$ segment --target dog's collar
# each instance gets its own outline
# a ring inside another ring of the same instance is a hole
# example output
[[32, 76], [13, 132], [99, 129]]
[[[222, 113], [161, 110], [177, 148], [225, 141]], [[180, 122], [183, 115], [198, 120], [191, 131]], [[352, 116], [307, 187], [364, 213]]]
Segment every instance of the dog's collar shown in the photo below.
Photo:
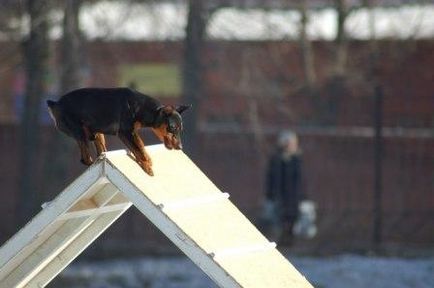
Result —
[[164, 108], [164, 105], [161, 105], [157, 107], [155, 114], [154, 122], [153, 123], [153, 127], [156, 128], [160, 126], [164, 121], [164, 116], [161, 110]]

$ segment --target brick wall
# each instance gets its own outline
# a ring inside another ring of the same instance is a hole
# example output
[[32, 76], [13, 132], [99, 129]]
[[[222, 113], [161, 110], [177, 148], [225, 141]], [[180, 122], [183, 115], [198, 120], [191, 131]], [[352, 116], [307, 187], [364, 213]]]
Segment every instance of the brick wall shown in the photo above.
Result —
[[[303, 151], [303, 175], [304, 189], [309, 198], [315, 201], [318, 207], [319, 236], [312, 242], [319, 247], [337, 246], [349, 248], [369, 246], [372, 235], [373, 169], [373, 154], [372, 139], [365, 137], [346, 137], [299, 130], [300, 140]], [[420, 139], [401, 137], [392, 137], [385, 140], [383, 195], [383, 232], [385, 242], [429, 245], [434, 243], [432, 218], [434, 209], [433, 182], [434, 138]], [[258, 154], [251, 135], [247, 133], [241, 134], [208, 132], [201, 132], [200, 137], [200, 150], [199, 157], [196, 161], [201, 169], [224, 191], [230, 192], [231, 200], [254, 222], [260, 214], [264, 193], [264, 180], [265, 158]], [[160, 233], [133, 207], [99, 241], [99, 245], [88, 253], [100, 256], [109, 253], [133, 253], [147, 251], [156, 252], [167, 251], [168, 243]], [[18, 161], [18, 137], [16, 127], [0, 126], [0, 151], [5, 151], [0, 166], [0, 178], [2, 185], [2, 200], [0, 204], [0, 242], [4, 241], [17, 231], [16, 220], [17, 191], [20, 180]], [[49, 185], [49, 179], [43, 178], [44, 163], [49, 163], [50, 159], [49, 151], [42, 149], [39, 153], [39, 163], [35, 163], [35, 176], [41, 180], [35, 190], [42, 202], [51, 200], [61, 189], [54, 190]], [[71, 172], [65, 182], [65, 186], [85, 169], [78, 161], [78, 148], [71, 156]], [[44, 133], [45, 140], [60, 136], [49, 128]], [[122, 147], [116, 139], [109, 138], [109, 147], [113, 149]], [[269, 134], [266, 140], [271, 145], [275, 139], [275, 134]], [[153, 143], [154, 136], [146, 135], [147, 143]], [[125, 245], [127, 239], [129, 244]]]
[[[350, 45], [349, 77], [339, 95], [333, 94], [333, 84], [327, 76], [333, 51], [331, 44], [319, 42], [314, 44], [321, 99], [332, 113], [333, 119], [318, 123], [312, 101], [298, 85], [302, 79], [299, 52], [295, 44], [287, 42], [209, 42], [206, 48], [205, 92], [201, 107], [195, 107], [200, 115], [200, 149], [196, 162], [222, 190], [230, 193], [232, 201], [253, 220], [259, 215], [263, 198], [263, 178], [266, 156], [271, 150], [279, 129], [294, 128], [299, 132], [303, 151], [303, 174], [306, 192], [318, 205], [320, 233], [314, 243], [320, 247], [330, 245], [354, 247], [367, 247], [372, 237], [373, 161], [372, 131], [373, 115], [372, 92], [367, 64], [368, 52], [366, 43], [356, 42]], [[434, 138], [432, 132], [434, 120], [434, 83], [431, 70], [434, 65], [433, 41], [405, 42], [381, 42], [381, 81], [384, 91], [385, 140], [383, 169], [384, 237], [387, 242], [433, 245], [434, 189]], [[18, 66], [0, 71], [0, 98], [3, 123], [0, 127], [0, 178], [2, 198], [0, 205], [0, 242], [4, 241], [17, 231], [15, 210], [20, 179], [19, 170], [19, 135], [12, 111], [13, 98], [11, 84]], [[180, 43], [111, 43], [93, 42], [87, 48], [89, 86], [115, 86], [118, 80], [117, 67], [125, 63], [168, 62], [181, 65], [182, 47]], [[129, 252], [133, 246], [139, 251], [158, 251], [167, 249], [163, 236], [133, 208], [103, 236], [92, 253], [102, 255], [122, 246], [127, 234]], [[48, 145], [51, 137], [60, 137], [50, 125], [43, 129], [43, 143], [35, 169], [35, 176], [42, 181], [35, 188], [42, 201], [50, 200], [60, 189], [49, 186], [49, 180], [43, 177], [44, 167], [51, 160]], [[75, 178], [84, 168], [78, 162], [78, 148], [71, 156], [70, 173], [64, 184]], [[252, 112], [257, 111], [257, 119], [262, 130], [262, 143], [252, 132]], [[122, 147], [118, 141], [110, 139], [110, 148]], [[19, 65], [18, 57], [14, 60], [7, 65]], [[174, 98], [164, 100], [172, 103], [179, 100]]]

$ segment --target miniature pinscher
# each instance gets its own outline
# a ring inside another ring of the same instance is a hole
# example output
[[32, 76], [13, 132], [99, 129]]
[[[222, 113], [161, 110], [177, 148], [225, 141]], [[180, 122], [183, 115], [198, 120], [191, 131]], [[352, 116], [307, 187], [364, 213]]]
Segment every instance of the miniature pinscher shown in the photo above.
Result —
[[94, 141], [98, 157], [102, 152], [107, 151], [104, 134], [117, 135], [133, 154], [137, 162], [147, 174], [153, 176], [151, 159], [145, 150], [144, 144], [139, 135], [139, 129], [149, 127], [164, 144], [167, 149], [182, 149], [180, 134], [183, 128], [180, 114], [191, 106], [183, 105], [175, 107], [170, 105], [163, 105], [155, 99], [149, 96], [128, 88], [82, 88], [70, 92], [62, 96], [58, 102], [47, 100], [48, 109], [58, 129], [76, 140], [79, 146], [81, 154], [81, 163], [90, 166], [93, 162], [89, 149], [89, 142]]

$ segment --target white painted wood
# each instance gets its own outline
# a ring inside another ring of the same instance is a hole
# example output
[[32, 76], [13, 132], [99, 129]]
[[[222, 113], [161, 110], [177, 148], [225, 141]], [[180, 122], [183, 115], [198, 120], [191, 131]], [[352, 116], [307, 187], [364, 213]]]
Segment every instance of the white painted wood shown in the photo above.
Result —
[[1, 281], [0, 287], [12, 287], [21, 288], [36, 275], [55, 257], [66, 247], [85, 229], [96, 219], [92, 217], [87, 218], [83, 218], [70, 220], [66, 223], [54, 233], [28, 257], [26, 258], [24, 263], [23, 263], [14, 270]]
[[130, 203], [130, 201], [125, 197], [123, 193], [117, 193], [106, 205], [106, 206], [113, 205], [128, 203]]
[[98, 164], [90, 167], [79, 177], [73, 182], [44, 209], [11, 238], [0, 248], [0, 269], [14, 257], [27, 245], [32, 241], [47, 227], [53, 222], [53, 220], [73, 205], [77, 201], [78, 201], [84, 192], [99, 188], [98, 181], [102, 174], [102, 166], [100, 162]]
[[121, 173], [116, 169], [110, 169], [106, 168], [107, 175], [111, 182], [118, 187], [143, 214], [155, 225], [200, 268], [207, 273], [210, 278], [221, 287], [229, 288], [236, 287], [240, 287], [232, 277], [219, 267], [217, 263], [213, 261], [211, 257], [186, 234], [161, 212], [159, 206], [154, 204], [145, 197], [142, 192]]
[[[68, 211], [57, 218], [57, 221], [61, 221], [63, 220], [94, 215], [99, 214], [125, 209], [124, 208], [129, 205], [129, 201], [125, 199], [116, 187], [111, 184], [105, 184], [100, 190], [93, 195], [86, 194], [86, 198], [82, 197], [82, 199], [74, 204]], [[91, 198], [87, 197], [91, 196]]]
[[55, 258], [48, 264], [44, 268], [44, 269], [27, 283], [26, 287], [45, 287], [57, 275], [65, 268], [83, 251], [96, 239], [115, 221], [129, 208], [129, 206], [122, 210], [110, 212], [100, 216], [67, 247]]
[[[312, 287], [275, 248], [275, 244], [269, 242], [251, 223], [199, 169], [182, 152], [156, 149], [148, 152], [153, 160], [154, 177], [147, 176], [131, 158], [107, 154], [106, 174], [108, 179], [150, 220], [217, 284], [221, 287]], [[171, 210], [164, 207], [170, 207], [169, 203], [173, 203]], [[245, 259], [249, 259], [253, 264], [246, 263]], [[254, 267], [249, 272], [248, 266]], [[256, 276], [250, 275], [253, 270]], [[272, 264], [268, 266], [267, 260]], [[243, 262], [244, 268], [239, 264]], [[276, 266], [276, 271], [271, 267]]]
[[98, 206], [96, 207], [101, 207], [105, 205], [111, 201], [114, 196], [118, 193], [118, 189], [112, 185], [110, 184], [106, 184], [101, 190], [92, 197], [92, 201]]
[[230, 194], [226, 193], [219, 193], [221, 194], [200, 195], [202, 196], [188, 198], [183, 200], [179, 200], [175, 202], [171, 202], [159, 204], [158, 206], [165, 211], [174, 210], [187, 209], [196, 206], [202, 205], [206, 205], [208, 203], [212, 203], [221, 200], [228, 199]]
[[128, 207], [131, 206], [131, 202], [127, 202], [123, 203], [120, 203], [111, 205], [107, 205], [102, 207], [97, 207], [80, 210], [72, 211], [59, 216], [56, 220], [57, 221], [62, 221], [70, 219], [84, 217], [88, 217], [94, 215], [98, 215], [116, 211], [123, 210]]
[[[100, 159], [104, 159], [107, 155], [115, 156], [116, 155], [127, 155], [129, 154], [127, 150], [123, 149], [118, 149], [120, 150], [115, 150], [103, 152], [102, 152], [101, 156], [103, 157]], [[150, 149], [148, 148], [152, 146], [147, 146], [147, 149]]]
[[82, 199], [78, 201], [64, 214], [60, 216], [62, 216], [66, 214], [70, 214], [76, 212], [93, 209], [95, 209], [99, 208], [99, 207], [92, 198], [88, 198], [90, 199]]
[[221, 287], [247, 287], [252, 288], [275, 287], [292, 287], [297, 288], [312, 287], [275, 248], [275, 243], [269, 242], [228, 199], [229, 193], [222, 193], [182, 151], [168, 151], [162, 144], [146, 147], [153, 160], [155, 177], [148, 176], [125, 150], [104, 153], [97, 162], [52, 201], [31, 221], [4, 245], [0, 249], [0, 288], [21, 287], [44, 287], [123, 213], [133, 204], [216, 283]]
[[275, 242], [268, 242], [260, 244], [256, 244], [248, 246], [247, 245], [239, 247], [234, 247], [225, 249], [210, 253], [210, 256], [217, 260], [220, 260], [224, 258], [233, 257], [237, 257], [250, 253], [262, 252], [268, 250], [273, 249], [277, 246]]
[[34, 240], [30, 242], [18, 253], [5, 264], [0, 270], [0, 282], [1, 284], [3, 279], [13, 270], [24, 261], [28, 257], [32, 254], [34, 250], [47, 240], [52, 234], [64, 224], [64, 221], [56, 221], [47, 226], [41, 233], [38, 237], [34, 238]]

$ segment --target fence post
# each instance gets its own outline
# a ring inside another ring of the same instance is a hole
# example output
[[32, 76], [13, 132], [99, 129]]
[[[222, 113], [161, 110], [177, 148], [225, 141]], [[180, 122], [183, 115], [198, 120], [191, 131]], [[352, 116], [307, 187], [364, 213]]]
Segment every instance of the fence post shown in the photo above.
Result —
[[374, 140], [374, 173], [373, 218], [373, 243], [375, 248], [378, 248], [382, 241], [382, 193], [383, 187], [382, 183], [383, 177], [382, 171], [383, 153], [383, 91], [381, 86], [377, 83], [374, 89], [374, 127], [375, 131]]

